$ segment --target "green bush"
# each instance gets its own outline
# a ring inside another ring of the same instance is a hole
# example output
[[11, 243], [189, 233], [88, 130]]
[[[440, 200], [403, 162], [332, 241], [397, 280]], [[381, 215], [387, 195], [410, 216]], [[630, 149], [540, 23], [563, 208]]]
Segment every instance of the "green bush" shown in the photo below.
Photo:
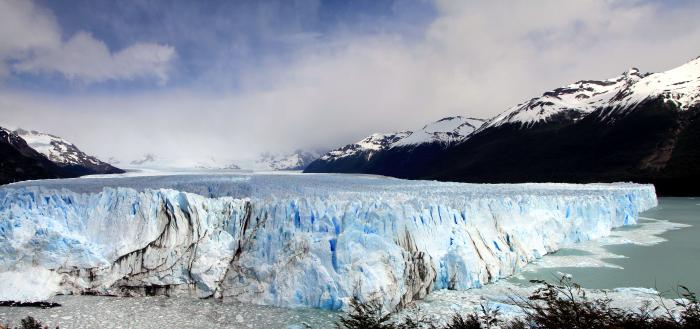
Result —
[[356, 328], [371, 329], [396, 329], [397, 327], [389, 322], [390, 314], [382, 314], [382, 305], [380, 301], [376, 300], [372, 300], [364, 303], [355, 298], [353, 298], [350, 303], [351, 311], [345, 316], [341, 317], [337, 326], [339, 328], [347, 328], [352, 329]]
[[[14, 327], [14, 329], [48, 329], [48, 326], [45, 326], [39, 321], [30, 316], [27, 316], [27, 317], [23, 319], [19, 322], [22, 324], [18, 327]], [[0, 324], [0, 329], [12, 329], [9, 325], [5, 324], [6, 325]], [[58, 329], [58, 327], [55, 328]]]
[[[512, 296], [511, 301], [522, 309], [524, 314], [522, 318], [506, 321], [500, 319], [499, 309], [491, 310], [482, 305], [480, 313], [464, 315], [456, 314], [443, 329], [489, 329], [493, 328], [512, 329], [600, 329], [604, 328], [623, 329], [675, 329], [700, 328], [700, 302], [695, 294], [685, 287], [680, 285], [678, 294], [681, 298], [676, 305], [680, 310], [677, 315], [660, 301], [657, 306], [645, 305], [635, 312], [620, 309], [611, 306], [612, 299], [605, 298], [590, 299], [582, 288], [568, 277], [563, 277], [557, 284], [536, 280], [531, 282], [542, 285], [528, 297]], [[377, 300], [363, 303], [355, 299], [351, 303], [351, 311], [345, 316], [341, 317], [337, 327], [351, 329], [379, 329], [438, 328], [425, 322], [408, 318], [400, 322], [390, 322], [390, 314], [381, 314], [382, 306]]]

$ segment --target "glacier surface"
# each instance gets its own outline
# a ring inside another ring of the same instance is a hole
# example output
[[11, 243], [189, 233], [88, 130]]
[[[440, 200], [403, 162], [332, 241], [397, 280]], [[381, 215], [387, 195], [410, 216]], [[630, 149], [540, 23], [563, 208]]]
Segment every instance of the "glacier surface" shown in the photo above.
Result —
[[[0, 299], [22, 300], [43, 298], [55, 294], [98, 294], [127, 295], [179, 294], [230, 299], [250, 303], [290, 307], [305, 306], [341, 310], [354, 295], [362, 300], [380, 298], [388, 310], [395, 310], [438, 289], [466, 290], [515, 274], [524, 265], [567, 244], [604, 237], [615, 227], [637, 223], [638, 213], [657, 205], [654, 186], [631, 184], [526, 184], [502, 185], [409, 181], [372, 176], [287, 174], [265, 175], [202, 174], [146, 177], [88, 178], [15, 183], [0, 189], [0, 278]], [[45, 284], [29, 284], [23, 278], [32, 278]]]

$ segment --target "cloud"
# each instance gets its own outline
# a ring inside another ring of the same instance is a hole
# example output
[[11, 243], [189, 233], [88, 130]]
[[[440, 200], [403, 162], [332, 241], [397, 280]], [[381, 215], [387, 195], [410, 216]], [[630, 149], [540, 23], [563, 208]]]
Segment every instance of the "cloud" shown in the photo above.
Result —
[[[239, 73], [240, 88], [228, 91], [186, 87], [124, 95], [38, 96], [32, 93], [0, 92], [0, 109], [12, 124], [45, 130], [71, 139], [88, 150], [104, 156], [135, 157], [146, 152], [183, 157], [219, 156], [232, 157], [251, 156], [266, 150], [281, 151], [298, 148], [337, 147], [358, 140], [372, 132], [411, 129], [448, 115], [462, 115], [489, 118], [516, 104], [554, 88], [582, 79], [603, 79], [612, 77], [635, 65], [644, 71], [661, 71], [677, 66], [700, 55], [700, 27], [697, 23], [700, 5], [693, 1], [673, 6], [658, 2], [624, 0], [612, 1], [565, 1], [542, 0], [538, 1], [436, 1], [438, 15], [421, 34], [409, 36], [394, 32], [355, 33], [352, 29], [335, 32], [304, 42], [283, 60], [262, 62]], [[222, 68], [222, 77], [230, 73]]]
[[137, 43], [112, 53], [105, 43], [95, 38], [89, 32], [79, 31], [65, 41], [61, 40], [61, 31], [50, 12], [36, 6], [31, 1], [9, 0], [0, 0], [0, 76], [9, 74], [11, 72], [36, 74], [51, 73], [58, 73], [70, 80], [92, 83], [110, 80], [131, 80], [141, 78], [155, 78], [163, 84], [168, 78], [168, 71], [170, 63], [175, 56], [175, 49], [171, 46], [152, 43]]

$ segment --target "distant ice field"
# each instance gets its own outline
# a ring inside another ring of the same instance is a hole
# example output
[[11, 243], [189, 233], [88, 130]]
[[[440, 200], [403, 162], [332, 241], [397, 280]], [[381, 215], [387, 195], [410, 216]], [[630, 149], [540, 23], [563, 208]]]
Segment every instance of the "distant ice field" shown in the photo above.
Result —
[[223, 171], [203, 171], [178, 172], [156, 171], [134, 172], [116, 175], [99, 175], [68, 179], [55, 179], [28, 181], [5, 185], [0, 188], [18, 188], [35, 186], [50, 189], [66, 189], [79, 193], [99, 193], [106, 187], [126, 187], [141, 191], [148, 189], [169, 189], [197, 194], [211, 198], [227, 196], [238, 198], [250, 198], [276, 196], [322, 196], [331, 193], [389, 193], [396, 192], [427, 196], [471, 197], [509, 195], [554, 195], [565, 196], [593, 194], [609, 191], [620, 191], [621, 188], [642, 186], [637, 184], [625, 183], [569, 184], [559, 183], [491, 184], [476, 184], [417, 180], [405, 180], [382, 176], [357, 174], [307, 174], [299, 172], [261, 172]]

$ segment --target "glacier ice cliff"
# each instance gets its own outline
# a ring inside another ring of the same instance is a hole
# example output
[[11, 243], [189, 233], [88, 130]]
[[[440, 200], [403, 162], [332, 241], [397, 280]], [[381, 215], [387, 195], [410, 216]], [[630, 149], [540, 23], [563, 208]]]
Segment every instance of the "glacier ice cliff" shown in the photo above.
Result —
[[540, 184], [484, 185], [401, 180], [359, 176], [325, 175], [254, 175], [235, 177], [223, 176], [163, 177], [145, 187], [143, 178], [58, 180], [16, 184], [0, 189], [0, 299], [36, 299], [58, 294], [111, 294], [115, 295], [186, 294], [201, 297], [230, 298], [244, 302], [290, 307], [305, 306], [341, 310], [351, 297], [382, 299], [388, 309], [396, 309], [437, 289], [461, 290], [478, 287], [511, 275], [528, 263], [567, 244], [606, 236], [615, 227], [636, 223], [639, 212], [657, 205], [653, 185], [619, 184]]

